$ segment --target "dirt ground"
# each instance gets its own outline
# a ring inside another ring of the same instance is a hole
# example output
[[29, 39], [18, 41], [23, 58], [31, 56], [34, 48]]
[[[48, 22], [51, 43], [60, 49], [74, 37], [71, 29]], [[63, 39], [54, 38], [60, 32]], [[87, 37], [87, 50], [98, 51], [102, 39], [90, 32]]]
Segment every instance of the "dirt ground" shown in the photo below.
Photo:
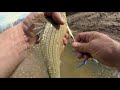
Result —
[[[68, 23], [70, 27], [73, 31], [81, 32], [92, 31], [97, 31], [106, 33], [112, 35], [117, 39], [119, 40], [120, 36], [120, 13], [118, 12], [79, 12], [77, 13], [73, 13], [73, 14], [68, 16]], [[47, 75], [45, 74], [43, 76], [39, 73], [43, 73], [45, 72], [40, 71], [43, 66], [44, 65], [38, 64], [40, 63], [37, 59], [32, 56], [34, 55], [32, 55], [28, 57], [30, 58], [25, 60], [23, 60], [25, 61], [21, 64], [13, 75], [12, 77], [47, 77]], [[33, 54], [35, 54], [34, 51]], [[37, 60], [32, 60], [35, 59]]]
[[116, 39], [120, 38], [120, 13], [118, 12], [77, 12], [79, 13], [75, 13], [72, 15], [68, 16], [68, 21], [69, 25], [72, 30], [80, 32], [93, 31], [97, 31], [105, 33], [113, 36], [113, 38], [116, 37]]

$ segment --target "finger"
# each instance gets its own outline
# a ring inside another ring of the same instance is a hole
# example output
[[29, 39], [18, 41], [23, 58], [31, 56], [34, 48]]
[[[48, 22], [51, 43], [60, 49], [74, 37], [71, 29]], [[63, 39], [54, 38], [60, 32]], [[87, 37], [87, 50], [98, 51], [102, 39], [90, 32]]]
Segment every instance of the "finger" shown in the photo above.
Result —
[[91, 32], [81, 32], [83, 33], [78, 33], [75, 38], [77, 42], [79, 42], [84, 41], [82, 42], [87, 42], [91, 39], [89, 39], [91, 35]]
[[63, 40], [63, 44], [66, 45], [68, 44], [68, 41], [64, 36]]
[[53, 20], [58, 24], [59, 24], [63, 25], [65, 22], [63, 18], [62, 17], [61, 13], [59, 12], [53, 12], [52, 15]]
[[[36, 43], [37, 39], [37, 38], [32, 32], [31, 35], [34, 37], [28, 37], [28, 41], [30, 45], [34, 45]], [[32, 35], [32, 34], [33, 34], [34, 35]]]
[[32, 20], [34, 17], [34, 13], [30, 13], [23, 21], [24, 24], [28, 27], [32, 24]]
[[67, 39], [69, 38], [69, 34], [67, 32], [64, 37]]
[[84, 53], [83, 58], [84, 60], [88, 60], [89, 58], [89, 56], [85, 54]]
[[73, 42], [72, 45], [72, 47], [76, 49], [78, 51], [84, 53], [89, 53], [89, 43], [85, 43]]
[[76, 55], [78, 59], [81, 59], [83, 57], [82, 53], [78, 52], [75, 52]]
[[34, 19], [43, 14], [42, 12], [31, 12], [23, 21], [23, 22], [28, 28], [32, 23], [33, 25], [33, 19]]
[[58, 24], [62, 24], [63, 26], [64, 22], [64, 21], [62, 17], [60, 12], [45, 12], [43, 13], [47, 16], [52, 16], [53, 20]]
[[[32, 25], [28, 27], [24, 24], [23, 23], [22, 27], [26, 35], [30, 37], [34, 37], [30, 34], [33, 33], [32, 31], [35, 26], [32, 24]], [[28, 32], [28, 30], [29, 30], [29, 31]]]
[[44, 12], [44, 15], [48, 16], [52, 16], [52, 13], [54, 12]]

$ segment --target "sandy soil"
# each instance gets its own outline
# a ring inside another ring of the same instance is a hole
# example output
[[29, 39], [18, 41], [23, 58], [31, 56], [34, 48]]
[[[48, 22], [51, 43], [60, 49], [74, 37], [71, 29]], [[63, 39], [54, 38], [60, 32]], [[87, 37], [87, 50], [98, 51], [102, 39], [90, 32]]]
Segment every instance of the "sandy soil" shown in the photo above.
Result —
[[107, 13], [103, 12], [81, 12], [74, 14], [70, 16], [68, 16], [68, 22], [71, 29], [77, 31], [81, 32], [92, 31], [97, 31], [101, 32], [106, 33], [113, 36], [114, 37], [116, 37], [116, 39], [120, 38], [120, 13], [118, 12], [105, 12]]
[[[97, 31], [106, 33], [112, 35], [116, 37], [116, 39], [119, 39], [120, 37], [120, 13], [108, 12], [110, 13], [106, 12], [107, 13], [101, 12], [78, 12], [80, 13], [76, 13], [72, 15], [68, 16], [68, 21], [70, 28], [74, 31], [80, 32], [93, 31]], [[30, 55], [28, 60], [28, 58], [21, 64], [13, 75], [12, 77], [48, 77], [46, 73], [45, 68], [43, 72], [42, 70], [44, 66], [43, 64], [44, 64], [42, 61], [42, 65], [38, 59], [38, 56], [36, 59], [33, 55], [37, 54], [37, 52], [33, 50], [32, 55], [31, 53], [31, 57]]]

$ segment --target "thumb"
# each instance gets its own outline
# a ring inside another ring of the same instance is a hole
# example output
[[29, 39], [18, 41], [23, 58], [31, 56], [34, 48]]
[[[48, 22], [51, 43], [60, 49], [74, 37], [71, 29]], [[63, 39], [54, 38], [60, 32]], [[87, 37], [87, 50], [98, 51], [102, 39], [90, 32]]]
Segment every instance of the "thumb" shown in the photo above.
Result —
[[77, 51], [85, 53], [89, 53], [89, 43], [85, 43], [73, 42], [72, 45], [72, 47], [76, 49]]
[[65, 22], [62, 16], [62, 13], [58, 12], [53, 12], [52, 17], [55, 22], [59, 24], [64, 25]]
[[45, 12], [43, 13], [47, 16], [52, 16], [53, 19], [55, 23], [63, 25], [65, 22], [63, 18], [62, 19], [62, 14], [59, 12]]

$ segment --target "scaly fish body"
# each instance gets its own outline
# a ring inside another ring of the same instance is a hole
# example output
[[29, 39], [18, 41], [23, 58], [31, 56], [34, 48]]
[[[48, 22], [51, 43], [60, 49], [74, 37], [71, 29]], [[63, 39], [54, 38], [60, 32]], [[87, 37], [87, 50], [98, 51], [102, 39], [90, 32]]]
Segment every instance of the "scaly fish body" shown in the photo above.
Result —
[[[62, 16], [66, 21], [66, 23], [63, 25], [58, 25], [53, 23], [52, 20], [48, 19], [45, 19], [47, 18], [43, 16], [42, 19], [43, 19], [47, 22], [42, 22], [46, 24], [44, 24], [44, 29], [43, 27], [42, 32], [40, 30], [40, 41], [39, 46], [41, 50], [40, 50], [42, 54], [42, 56], [45, 62], [46, 62], [45, 64], [47, 65], [49, 76], [52, 78], [60, 78], [60, 67], [61, 59], [60, 61], [61, 54], [64, 49], [63, 40], [64, 37], [67, 32], [68, 28], [67, 30], [67, 21], [65, 14], [66, 13], [63, 14], [62, 12], [63, 15]], [[36, 29], [37, 28], [41, 26], [41, 21], [40, 23], [38, 22], [37, 21], [37, 25]]]

